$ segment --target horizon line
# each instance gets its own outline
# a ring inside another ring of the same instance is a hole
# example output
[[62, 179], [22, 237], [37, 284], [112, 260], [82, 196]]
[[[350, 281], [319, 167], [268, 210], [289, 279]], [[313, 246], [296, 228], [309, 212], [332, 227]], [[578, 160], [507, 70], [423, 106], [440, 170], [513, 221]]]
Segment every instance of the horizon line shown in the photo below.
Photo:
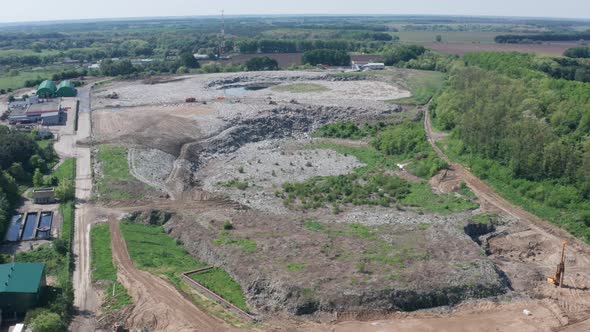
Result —
[[[491, 15], [469, 14], [372, 14], [368, 13], [362, 14], [345, 14], [309, 13], [307, 14], [245, 14], [225, 15], [226, 18], [232, 18], [247, 17], [252, 18], [261, 17], [440, 17], [463, 18], [514, 19], [550, 20], [559, 21], [586, 21], [590, 23], [590, 18], [574, 17], [529, 16], [505, 16]], [[111, 21], [124, 21], [133, 20], [137, 21], [158, 19], [162, 20], [169, 19], [215, 18], [222, 15], [209, 14], [207, 15], [192, 15], [170, 16], [133, 16], [111, 17], [100, 17], [92, 18], [72, 19], [68, 18], [64, 19], [52, 19], [32, 21], [14, 21], [0, 22], [0, 27], [11, 26], [43, 24], [61, 23], [65, 24], [98, 22]]]

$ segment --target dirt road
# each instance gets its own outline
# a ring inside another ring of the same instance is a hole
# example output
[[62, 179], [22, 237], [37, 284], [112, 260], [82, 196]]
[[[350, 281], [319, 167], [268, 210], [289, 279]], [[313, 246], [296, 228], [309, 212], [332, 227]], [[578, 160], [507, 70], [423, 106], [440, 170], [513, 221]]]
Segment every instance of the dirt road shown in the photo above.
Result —
[[[509, 278], [515, 290], [523, 292], [530, 296], [544, 298], [553, 303], [553, 311], [563, 325], [574, 324], [590, 319], [590, 247], [563, 230], [511, 203], [494, 192], [491, 187], [475, 176], [463, 166], [457, 163], [453, 163], [436, 144], [437, 139], [441, 136], [433, 131], [428, 110], [426, 108], [424, 124], [429, 142], [438, 155], [449, 163], [451, 171], [461, 178], [474, 193], [483, 204], [494, 208], [521, 221], [525, 228], [512, 230], [506, 234], [489, 239], [488, 244], [491, 257], [498, 266]], [[567, 240], [569, 244], [566, 253], [566, 275], [563, 288], [557, 288], [550, 285], [544, 280], [544, 276], [552, 275], [559, 260], [559, 251], [563, 240]]]
[[429, 142], [438, 155], [448, 163], [453, 170], [457, 172], [474, 193], [481, 199], [486, 201], [505, 213], [521, 220], [531, 222], [532, 226], [541, 228], [543, 231], [560, 238], [568, 240], [570, 246], [572, 246], [590, 256], [590, 247], [567, 232], [552, 225], [548, 222], [540, 218], [509, 202], [493, 191], [491, 187], [475, 176], [461, 165], [453, 162], [446, 155], [436, 144], [437, 138], [441, 136], [434, 133], [432, 128], [428, 109], [425, 111], [425, 129]]
[[203, 312], [181, 294], [168, 282], [147, 272], [139, 270], [135, 267], [129, 256], [126, 245], [119, 227], [119, 223], [115, 217], [109, 217], [112, 249], [114, 260], [118, 268], [118, 275], [121, 282], [128, 290], [133, 299], [135, 306], [131, 315], [128, 320], [126, 325], [134, 331], [145, 327], [152, 331], [240, 331], [225, 323]]
[[91, 198], [92, 183], [91, 160], [91, 153], [89, 148], [76, 146], [77, 141], [89, 138], [91, 131], [89, 96], [89, 88], [84, 88], [79, 91], [81, 101], [78, 126], [78, 131], [74, 137], [65, 141], [70, 143], [71, 154], [77, 158], [76, 167], [76, 181], [75, 185], [76, 209], [74, 228], [74, 234], [73, 249], [75, 265], [73, 276], [74, 294], [74, 306], [77, 312], [70, 327], [71, 331], [95, 331], [95, 314], [97, 307], [97, 298], [91, 283], [90, 270], [90, 228], [93, 220], [89, 212], [89, 207], [87, 201]]

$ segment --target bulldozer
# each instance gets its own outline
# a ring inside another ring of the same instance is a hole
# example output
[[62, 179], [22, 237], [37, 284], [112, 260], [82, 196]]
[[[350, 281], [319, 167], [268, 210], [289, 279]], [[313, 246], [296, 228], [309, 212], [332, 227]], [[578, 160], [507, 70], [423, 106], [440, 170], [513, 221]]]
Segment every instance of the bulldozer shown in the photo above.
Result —
[[557, 268], [554, 277], [548, 277], [547, 280], [550, 284], [552, 284], [556, 286], [563, 287], [563, 283], [565, 271], [565, 250], [567, 245], [567, 241], [564, 240], [563, 242], [560, 262], [557, 266]]

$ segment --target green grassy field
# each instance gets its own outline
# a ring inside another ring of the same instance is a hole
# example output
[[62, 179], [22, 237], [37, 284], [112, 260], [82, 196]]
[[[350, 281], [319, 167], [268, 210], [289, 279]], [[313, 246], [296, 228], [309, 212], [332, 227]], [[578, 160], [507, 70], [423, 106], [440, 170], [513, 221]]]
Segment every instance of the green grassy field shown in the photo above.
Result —
[[402, 205], [417, 207], [424, 209], [425, 211], [443, 214], [447, 214], [477, 209], [479, 205], [463, 197], [458, 197], [451, 193], [449, 194], [434, 194], [430, 186], [426, 183], [416, 183], [412, 185], [411, 193], [401, 200]]
[[424, 105], [437, 93], [442, 89], [445, 82], [446, 77], [444, 73], [431, 71], [412, 71], [409, 77], [403, 82], [412, 93], [412, 97], [387, 101], [392, 103], [408, 105]]
[[222, 297], [239, 308], [246, 311], [248, 310], [241, 287], [223, 270], [217, 267], [202, 273], [190, 275], [190, 278], [198, 282], [217, 294], [224, 293]]
[[117, 270], [113, 262], [112, 257], [111, 242], [108, 224], [101, 224], [93, 227], [90, 234], [91, 242], [91, 257], [92, 281], [96, 283], [100, 283], [104, 290], [102, 308], [105, 312], [115, 311], [133, 303], [132, 300], [124, 286], [119, 283], [117, 279]]
[[65, 241], [67, 241], [68, 248], [70, 245], [70, 240], [73, 234], [74, 217], [75, 207], [74, 202], [71, 201], [60, 204], [59, 211], [62, 216], [63, 220], [62, 219], [61, 238]]
[[[42, 67], [18, 70], [18, 75], [14, 76], [10, 76], [6, 73], [0, 74], [0, 89], [14, 89], [12, 90], [23, 88], [26, 80], [50, 79], [55, 74], [59, 73], [65, 69], [63, 66], [48, 66]], [[34, 87], [31, 89], [35, 89]]]
[[102, 176], [96, 180], [96, 189], [99, 194], [101, 199], [107, 200], [130, 199], [136, 199], [144, 197], [142, 188], [147, 189], [148, 187], [144, 185], [136, 179], [130, 174], [126, 147], [111, 145], [100, 145], [97, 156], [102, 166]]
[[68, 158], [58, 167], [50, 174], [54, 176], [61, 182], [69, 180], [70, 181], [75, 181], [76, 163], [76, 158]]
[[320, 84], [306, 83], [294, 83], [296, 84], [291, 84], [275, 86], [270, 89], [277, 92], [305, 93], [323, 92], [331, 90], [326, 87]]
[[[181, 288], [182, 281], [180, 275], [185, 272], [205, 267], [206, 265], [190, 256], [187, 251], [172, 238], [166, 234], [162, 226], [150, 226], [127, 222], [123, 222], [120, 226], [131, 257], [137, 267], [168, 278], [172, 283]], [[215, 269], [209, 273], [201, 274], [192, 277], [206, 287], [243, 310], [248, 310], [241, 287], [224, 271], [220, 269]]]

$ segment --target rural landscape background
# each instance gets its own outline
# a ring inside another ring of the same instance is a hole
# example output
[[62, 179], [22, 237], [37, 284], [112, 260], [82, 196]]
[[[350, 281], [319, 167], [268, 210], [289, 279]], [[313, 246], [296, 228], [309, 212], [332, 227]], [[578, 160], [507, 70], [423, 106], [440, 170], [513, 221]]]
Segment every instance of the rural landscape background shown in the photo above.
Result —
[[[590, 30], [590, 19], [396, 15], [302, 15], [220, 16], [0, 23], [0, 202], [1, 264], [43, 263], [43, 281], [36, 284], [36, 299], [27, 310], [15, 310], [13, 293], [0, 303], [5, 327], [25, 323], [36, 331], [142, 331], [305, 331], [452, 330], [584, 331], [590, 328]], [[51, 203], [38, 198], [43, 191], [52, 191]], [[564, 274], [557, 284], [546, 281]], [[52, 216], [47, 227], [41, 217]]]

